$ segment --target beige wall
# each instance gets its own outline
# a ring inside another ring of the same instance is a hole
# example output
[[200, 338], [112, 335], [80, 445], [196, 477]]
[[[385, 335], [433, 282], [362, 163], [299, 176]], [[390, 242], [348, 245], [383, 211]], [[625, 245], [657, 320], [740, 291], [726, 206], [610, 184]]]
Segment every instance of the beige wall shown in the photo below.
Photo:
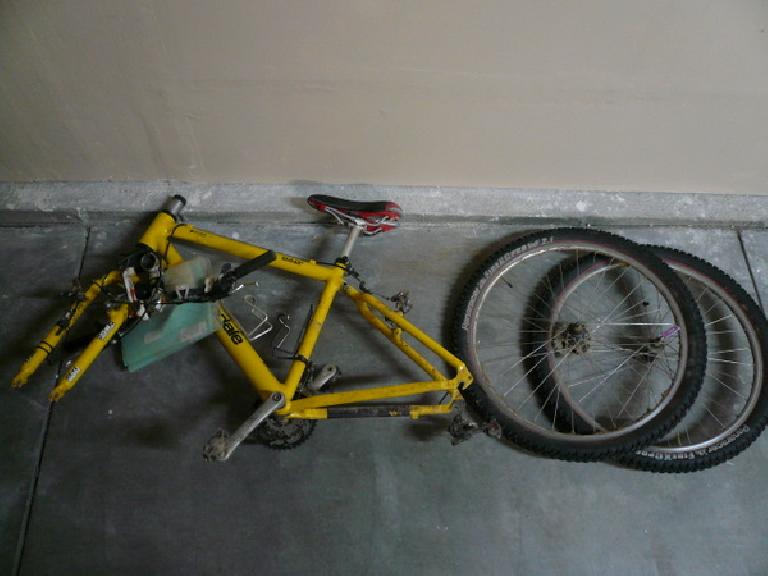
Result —
[[663, 1], [427, 0], [415, 1], [101, 0], [72, 1], [0, 0], [0, 180], [174, 180], [277, 183], [299, 180], [401, 184], [763, 193], [768, 189], [768, 1]]

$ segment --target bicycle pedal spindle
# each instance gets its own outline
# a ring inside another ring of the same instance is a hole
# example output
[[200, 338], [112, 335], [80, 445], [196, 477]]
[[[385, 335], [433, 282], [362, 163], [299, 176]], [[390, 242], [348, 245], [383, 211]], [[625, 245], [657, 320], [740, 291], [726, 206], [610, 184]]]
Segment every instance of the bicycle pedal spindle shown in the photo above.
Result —
[[337, 376], [338, 372], [338, 368], [332, 364], [326, 364], [318, 371], [310, 381], [307, 386], [308, 390], [315, 392], [319, 391]]

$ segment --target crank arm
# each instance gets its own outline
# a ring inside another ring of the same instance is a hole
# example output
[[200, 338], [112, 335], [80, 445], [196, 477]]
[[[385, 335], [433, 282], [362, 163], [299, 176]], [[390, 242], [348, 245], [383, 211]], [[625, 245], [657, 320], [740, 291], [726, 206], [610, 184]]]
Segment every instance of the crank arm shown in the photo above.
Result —
[[270, 415], [285, 405], [285, 396], [279, 392], [274, 392], [266, 399], [238, 429], [230, 435], [223, 430], [219, 430], [206, 444], [203, 449], [204, 460], [219, 462], [228, 460], [234, 451], [250, 434], [256, 428]]

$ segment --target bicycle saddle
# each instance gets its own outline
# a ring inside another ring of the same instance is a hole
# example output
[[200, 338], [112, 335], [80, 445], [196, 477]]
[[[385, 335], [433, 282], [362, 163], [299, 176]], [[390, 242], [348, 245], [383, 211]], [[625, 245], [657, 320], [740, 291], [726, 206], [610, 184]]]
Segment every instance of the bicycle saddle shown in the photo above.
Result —
[[332, 215], [339, 224], [359, 226], [364, 234], [371, 235], [395, 229], [397, 225], [402, 212], [400, 207], [397, 203], [388, 201], [361, 202], [324, 195], [315, 194], [308, 197], [307, 201], [309, 205], [318, 210]]

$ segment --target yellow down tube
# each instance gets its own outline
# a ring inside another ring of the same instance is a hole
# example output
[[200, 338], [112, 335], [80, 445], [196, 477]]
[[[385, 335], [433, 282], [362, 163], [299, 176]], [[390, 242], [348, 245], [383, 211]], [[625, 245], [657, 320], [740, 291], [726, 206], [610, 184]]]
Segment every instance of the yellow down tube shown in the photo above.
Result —
[[[248, 342], [246, 335], [236, 318], [228, 310], [220, 301], [218, 312], [222, 325], [215, 333], [218, 339], [230, 356], [245, 374], [256, 391], [264, 398], [273, 392], [277, 391], [285, 393], [285, 386], [275, 377], [261, 357]], [[165, 249], [167, 260], [169, 266], [180, 264], [184, 259], [172, 244], [168, 244]]]

